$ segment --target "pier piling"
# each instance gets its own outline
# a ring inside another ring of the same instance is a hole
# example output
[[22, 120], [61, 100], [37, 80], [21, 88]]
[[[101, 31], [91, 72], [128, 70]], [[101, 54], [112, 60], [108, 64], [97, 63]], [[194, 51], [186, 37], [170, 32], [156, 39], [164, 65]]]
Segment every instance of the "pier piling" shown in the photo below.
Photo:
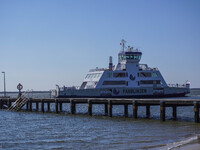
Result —
[[42, 99], [41, 102], [41, 110], [44, 114], [44, 99]]
[[124, 104], [124, 116], [127, 117], [128, 117], [128, 104]]
[[50, 109], [50, 102], [47, 102], [48, 112], [52, 111]]
[[177, 120], [177, 106], [173, 106], [172, 108], [173, 110], [172, 114], [173, 112], [173, 120]]
[[75, 112], [75, 104], [73, 99], [71, 99], [70, 102], [70, 106], [71, 114], [74, 114]]
[[4, 100], [0, 99], [0, 109], [3, 109], [3, 101]]
[[150, 105], [147, 105], [146, 108], [146, 118], [150, 118]]
[[39, 109], [39, 102], [36, 102], [36, 111], [40, 110]]
[[30, 110], [29, 109], [29, 99], [26, 103], [26, 111]]
[[196, 123], [199, 123], [199, 103], [198, 102], [194, 102], [194, 119]]
[[31, 105], [29, 107], [31, 112], [32, 110], [32, 99], [30, 97], [29, 101], [29, 105]]
[[58, 101], [59, 100], [55, 99], [55, 110], [57, 114], [58, 112]]
[[8, 99], [8, 104], [7, 102], [8, 108], [12, 105], [11, 99]]
[[160, 101], [160, 119], [161, 121], [165, 121], [165, 108], [166, 110], [165, 106], [165, 102], [164, 101]]
[[108, 114], [108, 104], [104, 104], [105, 109], [104, 107], [105, 113], [104, 115], [107, 116]]
[[112, 100], [108, 100], [108, 104], [109, 112], [109, 117], [112, 117]]
[[60, 103], [60, 112], [62, 112], [62, 102], [60, 101], [59, 105]]
[[88, 102], [88, 115], [92, 116], [92, 100], [89, 99]]
[[137, 119], [137, 109], [138, 111], [137, 101], [132, 101], [133, 109], [133, 118], [136, 119]]

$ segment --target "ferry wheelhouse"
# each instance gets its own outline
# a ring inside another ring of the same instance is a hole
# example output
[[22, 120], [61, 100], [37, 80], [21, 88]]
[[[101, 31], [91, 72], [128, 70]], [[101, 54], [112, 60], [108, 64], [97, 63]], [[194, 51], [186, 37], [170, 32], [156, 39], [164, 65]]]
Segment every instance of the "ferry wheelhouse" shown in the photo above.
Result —
[[163, 97], [173, 97], [184, 96], [190, 92], [190, 84], [191, 83], [187, 82], [181, 86], [177, 84], [173, 86], [169, 86], [165, 81], [159, 70], [156, 68], [151, 68], [146, 64], [140, 64], [141, 57], [143, 53], [137, 49], [133, 49], [133, 47], [128, 46], [127, 48], [125, 45], [126, 41], [122, 40], [120, 44], [122, 45], [122, 49], [118, 54], [118, 63], [115, 67], [113, 64], [111, 55], [109, 58], [109, 68], [101, 68], [91, 69], [85, 77], [81, 86], [79, 87], [58, 87], [58, 97], [74, 98], [78, 97], [108, 98], [112, 97], [115, 98], [142, 98]]

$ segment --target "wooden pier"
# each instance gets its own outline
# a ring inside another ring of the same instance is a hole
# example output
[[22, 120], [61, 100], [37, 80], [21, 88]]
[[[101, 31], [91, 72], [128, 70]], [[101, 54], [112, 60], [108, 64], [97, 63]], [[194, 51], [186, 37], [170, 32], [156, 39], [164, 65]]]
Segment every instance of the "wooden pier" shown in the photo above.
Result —
[[[172, 116], [175, 121], [177, 118], [177, 107], [188, 106], [193, 106], [194, 116], [194, 121], [199, 124], [199, 114], [200, 100], [198, 99], [166, 99], [130, 99], [98, 98], [70, 98], [72, 99], [67, 98], [45, 99], [36, 99], [28, 98], [30, 99], [26, 99], [25, 103], [19, 108], [21, 109], [7, 109], [10, 110], [21, 110], [22, 106], [26, 105], [26, 107], [25, 107], [27, 111], [33, 111], [32, 106], [35, 105], [35, 110], [38, 111], [45, 112], [49, 112], [51, 111], [50, 104], [54, 103], [55, 107], [55, 113], [59, 113], [63, 111], [63, 103], [69, 103], [70, 105], [70, 113], [75, 115], [76, 111], [76, 104], [87, 104], [88, 106], [88, 115], [92, 116], [92, 109], [94, 104], [101, 104], [105, 106], [104, 113], [104, 115], [111, 117], [113, 116], [113, 112], [112, 114], [114, 104], [115, 105], [123, 105], [124, 107], [124, 116], [128, 118], [128, 106], [131, 105], [133, 110], [132, 115], [133, 119], [137, 119], [138, 117], [138, 107], [143, 106], [147, 107], [146, 108], [146, 118], [150, 118], [151, 114], [150, 109], [151, 106], [160, 106], [160, 119], [161, 121], [165, 121], [166, 117], [166, 108], [171, 106], [172, 110]], [[0, 109], [6, 109], [5, 105], [8, 108], [14, 108], [14, 106], [19, 99], [17, 100], [18, 99], [1, 98], [0, 101]], [[39, 108], [40, 105], [40, 110]], [[44, 109], [46, 108], [47, 110]]]

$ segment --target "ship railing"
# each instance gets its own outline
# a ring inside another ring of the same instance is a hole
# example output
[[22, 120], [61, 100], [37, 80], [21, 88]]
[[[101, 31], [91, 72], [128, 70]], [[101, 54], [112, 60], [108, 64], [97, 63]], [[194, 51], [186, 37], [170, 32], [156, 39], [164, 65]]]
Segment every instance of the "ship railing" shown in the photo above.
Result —
[[79, 86], [75, 86], [67, 87], [63, 86], [65, 87], [59, 87], [59, 91], [60, 91], [73, 90], [71, 89], [75, 90], [73, 89], [77, 90], [81, 87]]
[[149, 65], [145, 64], [139, 64], [139, 69], [143, 71], [157, 71], [159, 69], [157, 68], [152, 68], [147, 66]]
[[182, 88], [186, 88], [186, 84], [168, 84], [169, 88], [170, 87]]
[[105, 71], [107, 69], [105, 68], [97, 68], [95, 69], [90, 69], [89, 72], [101, 71]]

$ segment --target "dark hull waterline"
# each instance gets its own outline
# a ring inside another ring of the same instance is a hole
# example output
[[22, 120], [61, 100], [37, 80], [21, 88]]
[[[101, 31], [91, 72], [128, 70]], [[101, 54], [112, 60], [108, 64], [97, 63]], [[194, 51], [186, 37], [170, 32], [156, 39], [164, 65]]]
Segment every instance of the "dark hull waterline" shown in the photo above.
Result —
[[172, 94], [168, 94], [152, 95], [138, 95], [122, 96], [78, 96], [74, 95], [68, 96], [59, 96], [56, 98], [161, 98], [176, 97], [185, 97], [186, 93], [176, 93]]

